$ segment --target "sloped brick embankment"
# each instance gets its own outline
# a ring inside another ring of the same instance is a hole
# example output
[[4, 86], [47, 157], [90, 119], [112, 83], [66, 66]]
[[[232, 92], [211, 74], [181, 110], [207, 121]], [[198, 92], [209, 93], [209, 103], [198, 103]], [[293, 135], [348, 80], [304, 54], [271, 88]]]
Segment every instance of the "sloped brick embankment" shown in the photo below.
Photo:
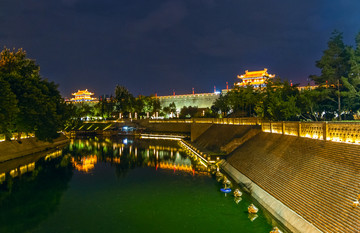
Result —
[[227, 162], [257, 185], [323, 232], [360, 232], [360, 207], [353, 207], [352, 203], [357, 199], [360, 193], [360, 146], [342, 143], [332, 142], [268, 133], [259, 133], [244, 143], [228, 156]]

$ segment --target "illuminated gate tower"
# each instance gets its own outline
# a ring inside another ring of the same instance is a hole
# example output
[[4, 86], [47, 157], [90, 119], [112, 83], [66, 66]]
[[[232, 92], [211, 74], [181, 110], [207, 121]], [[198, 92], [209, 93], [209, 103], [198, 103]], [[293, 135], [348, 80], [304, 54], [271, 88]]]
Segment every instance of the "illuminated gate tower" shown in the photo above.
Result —
[[257, 71], [253, 71], [249, 72], [250, 71], [246, 70], [244, 75], [240, 75], [236, 76], [240, 79], [241, 79], [241, 82], [235, 83], [235, 86], [245, 86], [250, 85], [256, 88], [260, 87], [264, 87], [266, 85], [265, 82], [268, 78], [273, 78], [276, 76], [267, 73], [267, 69], [265, 67], [264, 70]]
[[74, 98], [71, 98], [70, 101], [73, 102], [89, 102], [94, 101], [97, 99], [95, 98], [90, 97], [95, 94], [90, 92], [87, 89], [85, 90], [78, 90], [78, 92], [71, 94], [74, 95]]

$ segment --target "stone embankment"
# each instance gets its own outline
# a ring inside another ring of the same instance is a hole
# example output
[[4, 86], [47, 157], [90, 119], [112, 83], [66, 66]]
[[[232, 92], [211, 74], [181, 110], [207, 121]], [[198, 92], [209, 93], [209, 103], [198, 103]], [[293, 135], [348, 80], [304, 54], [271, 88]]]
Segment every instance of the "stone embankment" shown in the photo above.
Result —
[[69, 142], [69, 139], [67, 138], [63, 135], [62, 134], [59, 138], [55, 139], [52, 143], [40, 141], [35, 138], [20, 139], [22, 140], [20, 141], [15, 141], [17, 140], [0, 142], [0, 162], [2, 162], [21, 157], [39, 152], [54, 148], [59, 147]]
[[324, 232], [360, 232], [360, 208], [351, 206], [360, 193], [360, 146], [341, 143], [331, 142], [288, 136], [265, 133], [260, 133], [245, 143], [228, 156], [227, 162], [252, 181], [306, 220]]
[[203, 125], [201, 124], [198, 126], [195, 124], [193, 125], [191, 134], [192, 136], [192, 141], [197, 147], [201, 148], [205, 148], [210, 151], [217, 152], [224, 152], [229, 153], [231, 152], [247, 140], [261, 132], [260, 126], [245, 126], [221, 125], [212, 125], [202, 132], [202, 134], [195, 138], [193, 136], [195, 128]]
[[[342, 232], [351, 233], [360, 232], [360, 206], [354, 207], [353, 203], [360, 198], [360, 145], [313, 139], [303, 137], [272, 133], [261, 132], [258, 126], [251, 126], [216, 124], [201, 124], [191, 123], [191, 129], [192, 143], [202, 151], [213, 150], [228, 154], [222, 166], [236, 181], [244, 184], [251, 191], [253, 196], [262, 204], [289, 229], [294, 232]], [[157, 127], [166, 127], [167, 123], [162, 126], [158, 123]]]

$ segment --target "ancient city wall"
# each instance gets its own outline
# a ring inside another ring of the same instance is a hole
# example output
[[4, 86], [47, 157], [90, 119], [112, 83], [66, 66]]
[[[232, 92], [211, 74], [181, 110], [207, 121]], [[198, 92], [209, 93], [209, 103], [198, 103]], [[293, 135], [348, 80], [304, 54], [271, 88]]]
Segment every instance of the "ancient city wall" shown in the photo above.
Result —
[[210, 108], [218, 97], [219, 97], [219, 94], [211, 93], [204, 93], [200, 94], [193, 94], [181, 95], [165, 96], [161, 96], [157, 97], [159, 100], [162, 107], [166, 107], [170, 104], [174, 102], [178, 111], [180, 111], [184, 106], [188, 107], [189, 106], [195, 107], [196, 106], [199, 108]]

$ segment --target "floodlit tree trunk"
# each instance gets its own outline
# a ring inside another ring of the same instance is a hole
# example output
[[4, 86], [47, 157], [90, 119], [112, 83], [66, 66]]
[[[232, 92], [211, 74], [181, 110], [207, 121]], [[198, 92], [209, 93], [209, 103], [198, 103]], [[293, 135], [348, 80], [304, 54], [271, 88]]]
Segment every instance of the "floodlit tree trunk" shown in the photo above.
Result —
[[5, 141], [11, 141], [11, 134], [7, 134], [6, 132], [5, 137]]

